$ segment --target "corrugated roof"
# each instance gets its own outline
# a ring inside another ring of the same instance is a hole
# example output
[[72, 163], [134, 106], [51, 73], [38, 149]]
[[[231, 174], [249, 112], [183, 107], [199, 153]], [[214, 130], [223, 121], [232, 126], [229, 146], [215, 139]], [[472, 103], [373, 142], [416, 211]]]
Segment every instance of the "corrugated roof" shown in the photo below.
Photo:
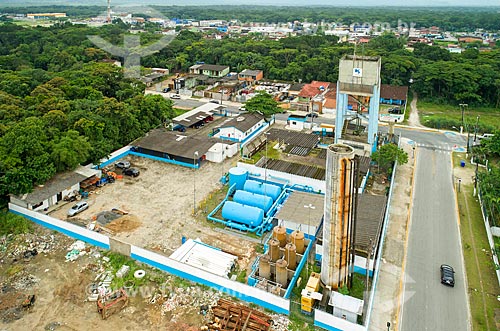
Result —
[[355, 243], [357, 249], [366, 250], [370, 244], [370, 239], [372, 239], [372, 243], [378, 243], [385, 213], [387, 199], [385, 195], [362, 194], [358, 196], [358, 204]]
[[256, 70], [244, 69], [241, 73], [240, 71], [240, 75], [249, 76], [255, 76], [259, 75], [262, 71], [263, 70]]
[[[308, 224], [315, 227], [319, 226], [323, 217], [324, 203], [324, 195], [297, 191], [292, 191], [283, 205], [275, 216], [275, 218], [285, 221], [285, 226], [287, 221], [299, 224]], [[311, 206], [314, 208], [305, 207], [303, 206]]]
[[385, 99], [402, 100], [407, 101], [408, 86], [397, 86], [385, 84], [381, 85], [380, 97]]
[[213, 103], [207, 103], [199, 107], [193, 109], [174, 118], [173, 121], [174, 123], [183, 125], [188, 127], [204, 119], [209, 116], [213, 115], [215, 112], [219, 112], [220, 110], [226, 108], [221, 105]]
[[228, 66], [220, 65], [204, 64], [203, 64], [199, 66], [201, 67], [197, 67], [197, 69], [202, 70], [220, 71], [222, 71], [228, 68], [230, 67]]
[[296, 84], [292, 84], [289, 89], [289, 93], [291, 91], [299, 91], [307, 84], [303, 83], [294, 83]]
[[188, 136], [161, 128], [150, 131], [146, 136], [145, 136], [132, 143], [133, 146], [171, 155], [189, 159], [193, 159], [195, 151], [198, 151], [200, 157], [206, 153], [219, 140], [206, 138], [207, 139], [202, 139], [195, 136]]
[[57, 174], [48, 181], [42, 186], [36, 186], [31, 193], [26, 194], [17, 196], [18, 199], [25, 201], [30, 204], [34, 205], [38, 204], [51, 197], [55, 195], [88, 178], [88, 177], [73, 171], [62, 173]]

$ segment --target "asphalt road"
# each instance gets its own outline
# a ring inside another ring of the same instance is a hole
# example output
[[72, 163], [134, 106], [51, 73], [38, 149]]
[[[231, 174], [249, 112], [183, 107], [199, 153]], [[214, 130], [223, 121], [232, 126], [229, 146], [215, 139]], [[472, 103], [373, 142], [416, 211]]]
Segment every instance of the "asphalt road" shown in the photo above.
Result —
[[[404, 137], [414, 140], [417, 144], [417, 162], [411, 223], [409, 233], [404, 285], [403, 304], [400, 317], [402, 321], [401, 330], [405, 331], [424, 330], [457, 331], [469, 329], [467, 298], [464, 282], [464, 268], [458, 228], [457, 213], [453, 188], [450, 149], [465, 145], [465, 138], [454, 133], [433, 133], [399, 129]], [[452, 288], [441, 284], [439, 266], [444, 263], [454, 266], [456, 287]]]

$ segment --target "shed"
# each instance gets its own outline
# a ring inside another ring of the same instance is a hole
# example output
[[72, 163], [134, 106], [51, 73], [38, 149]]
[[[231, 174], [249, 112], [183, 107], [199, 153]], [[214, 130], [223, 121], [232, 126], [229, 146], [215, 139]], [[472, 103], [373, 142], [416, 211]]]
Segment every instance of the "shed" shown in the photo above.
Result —
[[329, 305], [333, 307], [333, 315], [337, 317], [341, 318], [353, 323], [357, 323], [357, 318], [362, 315], [364, 301], [350, 296], [341, 294], [341, 293], [332, 291], [330, 296]]
[[34, 211], [45, 210], [54, 205], [56, 205], [66, 197], [75, 191], [79, 191], [81, 182], [93, 176], [100, 176], [100, 170], [92, 169], [89, 165], [88, 167], [80, 166], [74, 170], [57, 174], [45, 183], [46, 184], [35, 186], [32, 192], [20, 195], [10, 195], [10, 201], [15, 204]]
[[385, 104], [398, 105], [405, 105], [407, 100], [408, 86], [399, 86], [384, 84], [382, 83], [380, 93], [380, 102]]

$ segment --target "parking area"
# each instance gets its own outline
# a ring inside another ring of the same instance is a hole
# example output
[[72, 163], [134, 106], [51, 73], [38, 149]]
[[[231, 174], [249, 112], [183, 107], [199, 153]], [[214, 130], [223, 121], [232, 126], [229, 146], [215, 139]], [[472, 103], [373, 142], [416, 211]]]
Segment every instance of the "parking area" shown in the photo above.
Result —
[[[218, 181], [223, 172], [227, 172], [235, 160], [227, 160], [220, 164], [205, 162], [201, 168], [196, 170], [136, 156], [128, 156], [119, 161], [129, 161], [132, 167], [136, 168], [141, 172], [138, 177], [124, 176], [113, 183], [94, 190], [86, 200], [90, 207], [70, 219], [77, 219], [76, 223], [82, 225], [90, 223], [99, 213], [115, 208], [129, 213], [120, 223], [113, 224], [114, 236], [129, 243], [162, 252], [168, 255], [174, 250], [181, 245], [182, 237], [191, 238], [198, 238], [207, 243], [239, 256], [246, 255], [252, 251], [254, 244], [228, 234], [222, 234], [214, 230], [207, 221], [196, 221], [192, 215], [194, 200], [197, 206], [213, 191], [222, 186]], [[68, 211], [75, 203], [70, 203], [51, 213], [51, 216], [66, 220]], [[117, 173], [121, 173], [119, 169], [115, 169]]]

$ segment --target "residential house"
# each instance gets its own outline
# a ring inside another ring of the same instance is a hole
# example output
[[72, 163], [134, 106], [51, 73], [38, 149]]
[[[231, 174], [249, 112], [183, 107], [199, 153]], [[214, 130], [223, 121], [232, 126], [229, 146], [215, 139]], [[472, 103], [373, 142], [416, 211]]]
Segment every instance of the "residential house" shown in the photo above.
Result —
[[254, 70], [246, 69], [244, 70], [238, 74], [238, 80], [247, 82], [250, 84], [252, 84], [263, 79], [263, 71], [261, 70]]
[[322, 109], [324, 100], [324, 96], [328, 90], [330, 83], [326, 82], [314, 81], [309, 84], [305, 84], [302, 88], [299, 94], [298, 93], [299, 98], [298, 102], [293, 106], [296, 109], [307, 111], [317, 111], [322, 113]]
[[230, 71], [230, 70], [229, 66], [218, 65], [204, 64], [198, 64], [191, 66], [189, 69], [189, 73], [194, 74], [205, 75], [209, 77], [218, 78], [220, 78], [226, 76]]

